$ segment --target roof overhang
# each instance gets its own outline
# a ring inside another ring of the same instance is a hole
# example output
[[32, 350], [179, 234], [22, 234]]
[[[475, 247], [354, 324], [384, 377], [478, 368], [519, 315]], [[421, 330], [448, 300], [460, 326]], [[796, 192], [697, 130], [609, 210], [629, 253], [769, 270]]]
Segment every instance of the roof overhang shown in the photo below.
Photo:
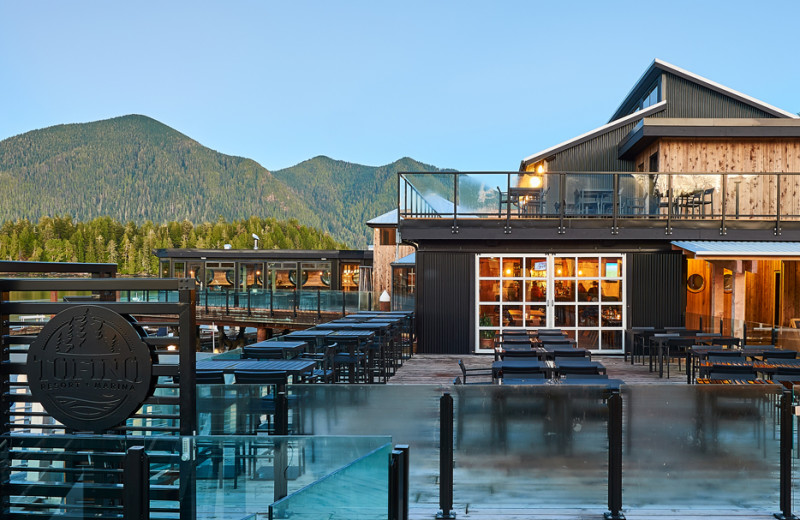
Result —
[[781, 260], [800, 260], [800, 242], [747, 241], [671, 241], [673, 249], [683, 250], [687, 257], [709, 261], [718, 260], [754, 260], [758, 259]]
[[398, 259], [391, 263], [391, 266], [398, 267], [412, 267], [416, 265], [416, 252], [415, 252]]
[[618, 155], [619, 159], [632, 160], [641, 151], [660, 138], [668, 137], [679, 138], [800, 138], [800, 119], [769, 119], [743, 118], [735, 119], [713, 118], [696, 119], [688, 118], [646, 118], [639, 122], [623, 140], [618, 144]]

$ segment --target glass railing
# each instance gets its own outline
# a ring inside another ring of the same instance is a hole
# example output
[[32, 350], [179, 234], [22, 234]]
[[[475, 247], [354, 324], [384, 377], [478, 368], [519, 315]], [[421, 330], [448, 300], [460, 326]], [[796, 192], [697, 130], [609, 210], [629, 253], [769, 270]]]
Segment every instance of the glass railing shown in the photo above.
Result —
[[[197, 307], [203, 309], [208, 308], [223, 309], [227, 312], [288, 312], [352, 313], [361, 310], [373, 310], [378, 303], [371, 291], [336, 291], [332, 290], [308, 291], [253, 289], [245, 291], [236, 291], [232, 289], [209, 288], [197, 291]], [[119, 301], [128, 302], [178, 302], [178, 291], [154, 291], [122, 291], [119, 295]]]

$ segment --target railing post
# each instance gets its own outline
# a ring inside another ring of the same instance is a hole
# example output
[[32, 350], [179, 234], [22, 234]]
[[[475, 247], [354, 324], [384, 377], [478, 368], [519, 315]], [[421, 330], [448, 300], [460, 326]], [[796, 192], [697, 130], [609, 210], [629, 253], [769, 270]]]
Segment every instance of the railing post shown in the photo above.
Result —
[[560, 196], [559, 213], [559, 223], [558, 234], [564, 234], [566, 229], [564, 223], [565, 210], [566, 202], [566, 173], [559, 173], [559, 192]]
[[615, 235], [619, 233], [618, 221], [619, 211], [619, 174], [614, 172], [613, 177], [612, 209], [612, 225], [611, 234]]
[[780, 219], [781, 211], [781, 175], [778, 173], [776, 176], [776, 184], [777, 188], [776, 193], [776, 225], [774, 231], [774, 236], [780, 236], [782, 232], [781, 227], [781, 217]]
[[293, 290], [294, 290], [293, 297], [293, 316], [297, 318], [298, 302], [298, 293], [297, 286], [295, 286]]
[[608, 430], [609, 452], [608, 495], [608, 501], [609, 511], [603, 514], [606, 520], [624, 520], [624, 516], [621, 511], [622, 507], [622, 398], [619, 390], [613, 390], [607, 399], [608, 413], [608, 421], [607, 426]]
[[458, 234], [457, 210], [458, 204], [458, 173], [454, 173], [454, 190], [453, 213], [453, 219], [452, 234]]
[[368, 309], [366, 310], [370, 311], [373, 309], [372, 298], [372, 293], [370, 290], [368, 293]]
[[230, 294], [229, 289], [227, 286], [225, 289], [225, 299], [226, 315], [230, 315], [230, 305], [229, 298]]
[[408, 520], [408, 501], [409, 491], [408, 487], [409, 463], [409, 445], [397, 445], [390, 455], [389, 476], [389, 487], [388, 516], [389, 520]]
[[321, 294], [320, 289], [317, 289], [317, 319], [321, 321]]
[[123, 482], [123, 494], [124, 520], [149, 520], [150, 516], [149, 460], [143, 446], [134, 446], [127, 449], [124, 459]]
[[343, 318], [346, 314], [346, 295], [345, 291], [342, 291], [342, 316]]
[[672, 223], [673, 201], [672, 175], [668, 175], [667, 180], [668, 184], [667, 189], [667, 225], [665, 234], [670, 235], [672, 234]]
[[727, 174], [721, 174], [722, 180], [722, 187], [721, 220], [720, 235], [726, 235], [727, 231], [726, 227], [727, 189]]
[[436, 516], [437, 519], [456, 519], [456, 514], [453, 508], [453, 453], [454, 449], [453, 442], [453, 399], [450, 393], [445, 392], [440, 399], [440, 474], [439, 478], [440, 482], [440, 509]]
[[274, 288], [270, 287], [270, 291], [269, 296], [270, 294], [269, 301], [270, 317], [274, 317]]
[[777, 328], [773, 327], [771, 331], [771, 344], [775, 346], [777, 346], [778, 335], [778, 331]]
[[504, 231], [507, 235], [511, 233], [510, 218], [510, 206], [511, 206], [509, 197], [510, 189], [510, 173], [507, 173], [506, 198], [506, 223]]
[[780, 504], [781, 512], [773, 515], [779, 520], [789, 520], [798, 518], [792, 512], [792, 459], [793, 429], [792, 390], [784, 387], [781, 397], [780, 408]]
[[742, 342], [741, 346], [744, 347], [747, 343], [747, 327], [746, 322], [743, 322], [743, 327]]
[[206, 286], [205, 291], [205, 311], [206, 315], [209, 311], [208, 308], [208, 289]]
[[247, 288], [247, 308], [248, 316], [252, 315], [251, 308], [251, 299], [252, 291], [255, 290], [251, 288]]

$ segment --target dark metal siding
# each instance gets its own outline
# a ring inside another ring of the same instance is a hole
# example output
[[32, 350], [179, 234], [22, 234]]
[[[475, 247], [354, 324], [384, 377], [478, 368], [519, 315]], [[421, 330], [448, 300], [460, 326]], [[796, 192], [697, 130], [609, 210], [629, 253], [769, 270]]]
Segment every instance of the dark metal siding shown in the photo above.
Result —
[[474, 271], [475, 257], [472, 253], [421, 252], [417, 253], [418, 288], [417, 297], [417, 318], [418, 352], [434, 354], [471, 354], [474, 341], [474, 319], [473, 312], [475, 275]]
[[634, 171], [633, 161], [626, 161], [618, 159], [618, 144], [633, 128], [638, 121], [632, 121], [631, 123], [601, 135], [556, 154], [553, 158], [548, 160], [548, 171]]
[[628, 281], [630, 317], [630, 326], [650, 326], [659, 327], [684, 325], [686, 304], [685, 275], [685, 259], [679, 251], [668, 253], [636, 253], [629, 255], [628, 270]]
[[774, 118], [775, 116], [764, 111], [675, 75], [666, 73], [666, 97], [668, 101], [666, 110], [653, 115], [652, 117], [683, 118]]

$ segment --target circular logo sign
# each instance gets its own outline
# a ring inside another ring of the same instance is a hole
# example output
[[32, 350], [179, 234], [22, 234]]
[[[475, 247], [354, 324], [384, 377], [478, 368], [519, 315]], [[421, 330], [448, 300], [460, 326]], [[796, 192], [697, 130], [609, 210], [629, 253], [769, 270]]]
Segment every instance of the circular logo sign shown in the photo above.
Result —
[[100, 306], [82, 305], [63, 310], [47, 323], [29, 348], [27, 360], [27, 373], [31, 393], [52, 417], [71, 429], [100, 432], [118, 425], [138, 410], [146, 398], [151, 394], [152, 362], [150, 351], [130, 322], [114, 312]]

